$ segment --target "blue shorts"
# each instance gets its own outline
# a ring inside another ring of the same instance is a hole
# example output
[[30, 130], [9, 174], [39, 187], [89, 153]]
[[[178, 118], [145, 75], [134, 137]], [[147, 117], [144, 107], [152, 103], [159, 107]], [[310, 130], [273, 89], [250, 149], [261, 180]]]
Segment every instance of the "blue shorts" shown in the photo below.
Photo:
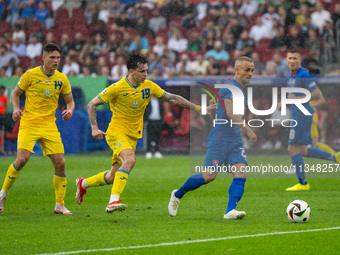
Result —
[[204, 167], [213, 166], [217, 166], [215, 165], [221, 166], [224, 164], [225, 167], [228, 167], [238, 163], [245, 163], [247, 166], [247, 160], [245, 152], [242, 141], [208, 141], [206, 157], [205, 158]]
[[288, 144], [291, 145], [305, 145], [312, 144], [311, 131], [311, 126], [313, 122], [313, 116], [311, 115], [304, 115], [303, 118], [294, 118], [297, 122], [298, 123], [295, 127], [291, 127], [290, 130]]

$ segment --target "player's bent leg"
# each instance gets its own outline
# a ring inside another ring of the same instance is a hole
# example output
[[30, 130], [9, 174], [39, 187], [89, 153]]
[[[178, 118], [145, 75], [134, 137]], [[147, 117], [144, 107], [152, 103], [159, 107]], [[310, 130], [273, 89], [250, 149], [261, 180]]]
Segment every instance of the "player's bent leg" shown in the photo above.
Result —
[[120, 200], [116, 201], [114, 201], [110, 203], [106, 206], [106, 212], [111, 213], [115, 212], [116, 211], [123, 211], [127, 209], [127, 205], [120, 203], [122, 201]]

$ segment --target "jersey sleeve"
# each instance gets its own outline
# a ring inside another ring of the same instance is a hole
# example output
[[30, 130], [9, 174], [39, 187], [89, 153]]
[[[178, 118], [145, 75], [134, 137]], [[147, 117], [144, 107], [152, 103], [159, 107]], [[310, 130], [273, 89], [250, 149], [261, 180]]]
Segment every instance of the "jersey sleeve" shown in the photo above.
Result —
[[157, 98], [162, 98], [164, 96], [165, 92], [164, 90], [160, 88], [160, 86], [153, 82], [151, 82], [152, 86], [152, 96], [156, 97]]
[[66, 95], [72, 92], [70, 83], [67, 77], [65, 76], [64, 75], [64, 80], [61, 93], [64, 95]]
[[305, 73], [304, 71], [303, 78], [303, 83], [306, 88], [310, 91], [312, 91], [317, 88], [317, 85], [314, 80], [312, 76], [313, 75], [311, 75], [306, 71]]
[[98, 97], [103, 103], [107, 103], [110, 100], [116, 97], [118, 92], [118, 89], [116, 85], [114, 84], [111, 85], [103, 90], [98, 96]]
[[21, 77], [17, 84], [17, 85], [21, 90], [25, 91], [29, 86], [31, 82], [31, 76], [29, 72], [30, 71], [26, 71]]

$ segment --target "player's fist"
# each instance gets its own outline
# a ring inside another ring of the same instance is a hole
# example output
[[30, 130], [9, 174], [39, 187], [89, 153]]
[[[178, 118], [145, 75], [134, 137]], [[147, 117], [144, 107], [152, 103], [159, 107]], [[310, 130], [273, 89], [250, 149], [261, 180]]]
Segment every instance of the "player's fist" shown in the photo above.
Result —
[[12, 116], [12, 118], [15, 122], [21, 119], [22, 114], [23, 115], [21, 110], [20, 109], [18, 110], [14, 110]]
[[66, 121], [72, 118], [73, 112], [71, 110], [67, 110], [67, 109], [63, 111], [62, 114], [62, 119]]

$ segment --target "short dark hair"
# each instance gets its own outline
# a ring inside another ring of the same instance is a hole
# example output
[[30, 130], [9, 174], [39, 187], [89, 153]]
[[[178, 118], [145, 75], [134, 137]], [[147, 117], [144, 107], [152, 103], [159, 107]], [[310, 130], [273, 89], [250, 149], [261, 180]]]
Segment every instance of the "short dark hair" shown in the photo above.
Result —
[[128, 70], [133, 69], [137, 69], [140, 65], [147, 64], [148, 62], [148, 60], [146, 56], [141, 54], [140, 52], [135, 50], [135, 51], [130, 52], [128, 56], [127, 64], [127, 68]]
[[295, 47], [291, 47], [288, 51], [288, 53], [297, 53], [301, 55], [301, 53], [298, 47], [294, 46]]
[[60, 48], [57, 44], [53, 43], [48, 43], [44, 45], [43, 52], [50, 53], [54, 51], [56, 51], [60, 53]]

